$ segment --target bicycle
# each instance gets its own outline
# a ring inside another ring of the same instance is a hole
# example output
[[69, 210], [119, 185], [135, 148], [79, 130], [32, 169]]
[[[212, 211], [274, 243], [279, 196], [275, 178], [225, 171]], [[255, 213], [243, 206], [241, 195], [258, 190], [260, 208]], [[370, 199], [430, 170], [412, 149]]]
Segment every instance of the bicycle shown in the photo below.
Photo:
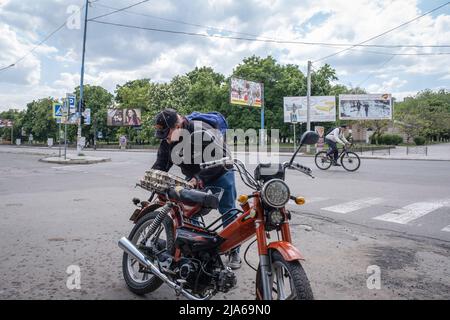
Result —
[[[338, 159], [345, 170], [352, 172], [356, 171], [360, 166], [360, 160], [359, 156], [355, 153], [348, 150], [352, 147], [352, 143], [348, 149], [345, 145], [344, 147], [338, 156]], [[318, 168], [322, 170], [326, 170], [330, 168], [333, 162], [333, 155], [327, 155], [327, 151], [321, 151], [315, 154], [315, 163]]]

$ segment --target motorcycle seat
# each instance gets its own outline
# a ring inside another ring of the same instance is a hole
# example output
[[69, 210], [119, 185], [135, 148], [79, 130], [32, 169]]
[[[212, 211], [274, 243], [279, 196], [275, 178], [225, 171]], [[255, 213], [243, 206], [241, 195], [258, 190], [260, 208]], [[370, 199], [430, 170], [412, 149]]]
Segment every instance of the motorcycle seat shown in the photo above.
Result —
[[168, 194], [169, 198], [180, 201], [189, 205], [200, 204], [202, 207], [210, 209], [218, 209], [220, 200], [219, 195], [199, 190], [182, 188], [182, 187], [169, 188]]

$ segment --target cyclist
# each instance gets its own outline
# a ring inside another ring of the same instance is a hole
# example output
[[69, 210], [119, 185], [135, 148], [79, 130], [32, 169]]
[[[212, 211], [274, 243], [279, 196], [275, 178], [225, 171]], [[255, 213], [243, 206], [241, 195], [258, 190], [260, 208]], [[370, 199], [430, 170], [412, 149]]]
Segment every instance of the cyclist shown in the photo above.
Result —
[[327, 155], [329, 158], [333, 154], [332, 162], [333, 160], [333, 166], [339, 166], [341, 165], [337, 163], [339, 153], [338, 155], [337, 143], [341, 144], [345, 146], [346, 146], [350, 144], [346, 139], [344, 134], [346, 133], [347, 129], [347, 125], [342, 125], [339, 127], [337, 127], [332, 130], [327, 134], [325, 138], [325, 142], [328, 144], [329, 148]]

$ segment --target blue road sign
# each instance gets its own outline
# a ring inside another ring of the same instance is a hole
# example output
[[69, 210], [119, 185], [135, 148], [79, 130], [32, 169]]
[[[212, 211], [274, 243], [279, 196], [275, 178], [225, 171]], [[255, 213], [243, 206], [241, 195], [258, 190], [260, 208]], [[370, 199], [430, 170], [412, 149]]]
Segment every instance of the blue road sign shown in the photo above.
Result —
[[68, 93], [69, 94], [66, 94], [67, 99], [69, 107], [69, 114], [73, 114], [76, 113], [76, 96]]
[[61, 118], [63, 115], [62, 109], [62, 105], [58, 103], [54, 103], [53, 106], [53, 117], [57, 119]]

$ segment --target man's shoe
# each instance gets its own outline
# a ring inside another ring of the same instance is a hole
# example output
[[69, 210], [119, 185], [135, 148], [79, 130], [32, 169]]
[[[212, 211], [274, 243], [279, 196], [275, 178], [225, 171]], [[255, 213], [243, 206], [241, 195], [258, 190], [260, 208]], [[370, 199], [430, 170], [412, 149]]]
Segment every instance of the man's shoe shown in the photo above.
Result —
[[232, 252], [229, 257], [229, 261], [228, 265], [231, 269], [236, 270], [234, 269], [239, 269], [241, 266], [242, 261], [241, 260], [238, 252]]
[[333, 166], [342, 166], [336, 162], [335, 163], [334, 161]]

